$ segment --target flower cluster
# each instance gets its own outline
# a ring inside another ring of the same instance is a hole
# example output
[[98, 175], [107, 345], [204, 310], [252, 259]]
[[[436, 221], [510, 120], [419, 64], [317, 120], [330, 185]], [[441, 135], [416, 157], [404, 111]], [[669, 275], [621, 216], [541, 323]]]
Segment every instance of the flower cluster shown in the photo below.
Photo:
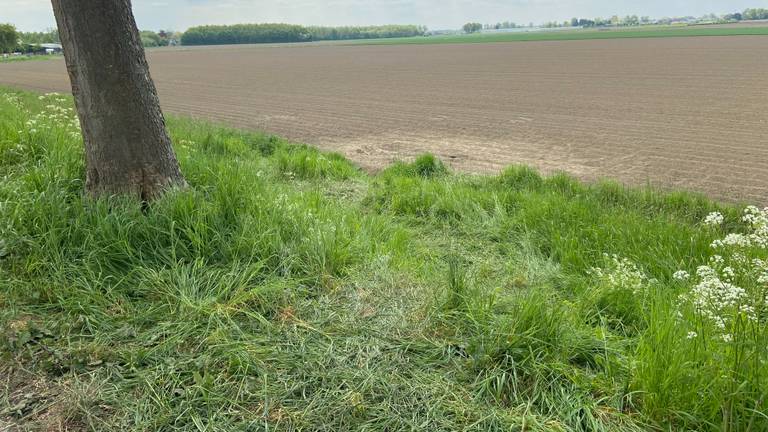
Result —
[[19, 96], [15, 94], [11, 93], [2, 93], [2, 96], [5, 101], [12, 105], [16, 108], [20, 110], [23, 110], [23, 104]]
[[691, 303], [698, 314], [715, 325], [720, 331], [725, 331], [732, 320], [741, 313], [745, 313], [749, 319], [755, 320], [753, 308], [748, 303], [747, 291], [731, 282], [736, 274], [732, 267], [723, 267], [719, 269], [711, 266], [701, 266], [697, 269], [698, 283], [683, 298]]
[[590, 269], [589, 273], [599, 280], [607, 284], [614, 289], [631, 291], [635, 294], [641, 293], [650, 281], [646, 275], [634, 263], [627, 259], [614, 255], [603, 254], [608, 264], [605, 268], [594, 268]]
[[721, 213], [717, 212], [713, 212], [708, 215], [704, 220], [704, 224], [710, 226], [718, 226], [722, 224], [724, 220], [724, 216]]
[[78, 138], [81, 136], [80, 125], [78, 118], [71, 107], [64, 107], [63, 105], [67, 100], [57, 93], [49, 93], [44, 95], [39, 96], [38, 99], [49, 102], [42, 111], [30, 117], [25, 124], [29, 133], [34, 134], [43, 129], [50, 129], [56, 127], [63, 127], [64, 131], [73, 138]]
[[[739, 323], [749, 323], [762, 331], [766, 321], [761, 318], [768, 307], [768, 261], [765, 257], [765, 253], [768, 248], [768, 208], [761, 210], [753, 206], [745, 208], [742, 220], [749, 227], [746, 233], [728, 233], [723, 237], [714, 241], [711, 245], [716, 254], [711, 257], [708, 264], [698, 267], [692, 286], [689, 291], [680, 297], [682, 304], [691, 307], [699, 324], [710, 323], [715, 330], [715, 336], [726, 342], [733, 341], [736, 332], [740, 331]], [[711, 213], [704, 221], [705, 225], [714, 226], [722, 225], [724, 217], [719, 213]], [[675, 278], [682, 281], [688, 280], [687, 273], [680, 271], [675, 274]]]

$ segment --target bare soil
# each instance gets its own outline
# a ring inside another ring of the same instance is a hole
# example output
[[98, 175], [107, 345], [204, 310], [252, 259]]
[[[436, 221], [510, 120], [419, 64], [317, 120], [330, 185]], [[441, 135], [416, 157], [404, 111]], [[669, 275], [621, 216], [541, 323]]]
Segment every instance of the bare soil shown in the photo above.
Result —
[[[492, 172], [514, 163], [530, 164], [548, 172], [564, 170], [586, 180], [608, 177], [633, 185], [646, 184], [700, 191], [719, 199], [768, 204], [768, 55], [768, 38], [760, 36], [707, 37], [439, 45], [366, 46], [323, 45], [237, 46], [149, 50], [150, 67], [166, 112], [219, 121], [237, 127], [263, 130], [344, 154], [364, 168], [374, 170], [400, 159], [429, 151], [438, 155], [459, 171]], [[0, 64], [0, 84], [44, 91], [68, 91], [69, 85], [63, 61]]]

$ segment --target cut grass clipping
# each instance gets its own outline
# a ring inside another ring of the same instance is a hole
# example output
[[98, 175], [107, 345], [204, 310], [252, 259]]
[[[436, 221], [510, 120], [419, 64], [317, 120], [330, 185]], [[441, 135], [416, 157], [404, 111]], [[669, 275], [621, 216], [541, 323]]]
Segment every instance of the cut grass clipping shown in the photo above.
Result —
[[456, 175], [430, 154], [409, 163], [398, 163], [376, 176], [366, 176], [342, 157], [274, 138], [182, 119], [169, 119], [170, 129], [189, 189], [171, 191], [143, 213], [141, 203], [125, 198], [94, 201], [83, 198], [84, 171], [81, 139], [69, 97], [3, 90], [0, 99], [0, 260], [0, 427], [39, 430], [236, 430], [623, 431], [660, 430], [767, 431], [766, 287], [768, 280], [766, 214], [719, 205], [695, 195], [625, 188], [615, 183], [582, 184], [563, 174], [544, 178], [528, 167], [513, 167], [494, 177]]

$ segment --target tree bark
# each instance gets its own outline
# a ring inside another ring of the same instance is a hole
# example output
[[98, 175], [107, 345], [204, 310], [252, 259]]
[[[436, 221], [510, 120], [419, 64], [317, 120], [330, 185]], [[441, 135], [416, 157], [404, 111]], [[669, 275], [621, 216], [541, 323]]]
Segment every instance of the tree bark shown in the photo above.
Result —
[[129, 0], [52, 0], [72, 89], [84, 139], [86, 162], [86, 190], [92, 197], [122, 194], [134, 194], [147, 202], [170, 186], [185, 184], [168, 135], [154, 84], [152, 80]]

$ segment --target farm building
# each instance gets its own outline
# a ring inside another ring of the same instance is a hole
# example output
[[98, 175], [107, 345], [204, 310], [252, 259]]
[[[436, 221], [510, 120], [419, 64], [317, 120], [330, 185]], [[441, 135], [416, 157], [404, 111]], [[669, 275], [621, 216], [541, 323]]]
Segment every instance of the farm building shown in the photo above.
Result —
[[53, 43], [46, 43], [37, 45], [46, 53], [49, 54], [58, 54], [63, 52], [63, 49], [61, 44]]

